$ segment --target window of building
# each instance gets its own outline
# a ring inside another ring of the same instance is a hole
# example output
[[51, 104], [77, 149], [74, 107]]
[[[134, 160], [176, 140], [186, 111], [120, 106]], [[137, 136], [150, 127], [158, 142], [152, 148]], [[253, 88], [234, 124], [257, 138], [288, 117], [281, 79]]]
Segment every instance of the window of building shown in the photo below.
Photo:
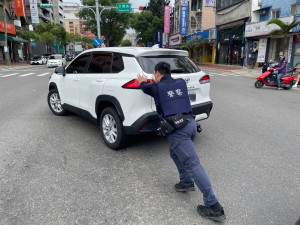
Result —
[[202, 11], [203, 0], [198, 0], [198, 9], [201, 9]]
[[196, 11], [197, 9], [197, 0], [192, 0], [191, 7], [191, 11]]
[[275, 9], [277, 10], [272, 10], [272, 14], [271, 19], [280, 18], [280, 9]]
[[300, 4], [294, 4], [296, 5], [292, 5], [291, 8], [291, 15], [300, 14]]
[[247, 0], [218, 0], [217, 3], [217, 11], [221, 10], [236, 4], [239, 3], [240, 3]]

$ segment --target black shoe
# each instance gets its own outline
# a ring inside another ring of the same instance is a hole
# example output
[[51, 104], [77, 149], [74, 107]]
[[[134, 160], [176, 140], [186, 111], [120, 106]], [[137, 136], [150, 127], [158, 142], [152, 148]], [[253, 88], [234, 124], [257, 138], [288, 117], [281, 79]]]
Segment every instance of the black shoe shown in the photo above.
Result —
[[179, 192], [194, 191], [195, 191], [194, 182], [191, 182], [185, 183], [181, 181], [179, 183], [175, 184], [175, 190]]
[[[206, 207], [202, 205], [198, 205], [197, 208], [197, 210], [200, 215], [201, 216], [205, 218], [210, 219], [216, 221], [220, 221], [218, 222], [225, 220], [226, 218], [223, 208], [221, 207], [215, 210], [211, 207]], [[220, 203], [215, 203], [218, 204]]]

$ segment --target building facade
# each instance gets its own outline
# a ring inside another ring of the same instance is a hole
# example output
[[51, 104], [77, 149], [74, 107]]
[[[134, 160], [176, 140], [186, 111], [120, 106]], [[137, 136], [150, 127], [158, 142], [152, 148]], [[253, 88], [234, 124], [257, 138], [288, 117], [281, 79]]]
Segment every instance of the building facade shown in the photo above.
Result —
[[227, 64], [231, 64], [242, 65], [244, 61], [245, 53], [245, 45], [244, 38], [245, 26], [251, 15], [251, 0], [218, 0], [216, 6], [216, 24], [218, 32], [217, 37], [216, 63]]
[[[258, 7], [253, 12], [258, 20], [247, 23], [245, 31], [245, 36], [247, 44], [247, 64], [254, 63], [259, 63], [271, 60], [276, 61], [280, 55], [284, 55], [290, 66], [293, 66], [300, 61], [300, 38], [299, 36], [300, 26], [295, 28], [286, 36], [281, 35], [273, 36], [269, 33], [279, 28], [278, 26], [273, 24], [267, 25], [268, 21], [275, 18], [279, 19], [289, 25], [294, 19], [300, 21], [300, 0], [287, 0], [284, 2], [277, 0], [263, 0], [261, 1], [257, 1]], [[255, 57], [251, 55], [257, 50], [257, 56]], [[254, 49], [256, 45], [258, 49]]]

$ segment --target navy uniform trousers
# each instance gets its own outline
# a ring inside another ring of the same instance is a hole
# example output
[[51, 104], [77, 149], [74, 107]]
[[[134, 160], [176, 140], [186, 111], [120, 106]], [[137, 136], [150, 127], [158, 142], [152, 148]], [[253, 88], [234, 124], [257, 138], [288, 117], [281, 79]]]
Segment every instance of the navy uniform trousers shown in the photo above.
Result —
[[180, 181], [185, 182], [194, 182], [198, 187], [202, 193], [205, 206], [208, 207], [218, 202], [218, 200], [215, 195], [212, 188], [209, 178], [200, 162], [198, 155], [197, 156], [193, 142], [195, 138], [197, 133], [197, 125], [195, 119], [188, 119], [188, 122], [186, 126], [182, 128], [177, 130], [171, 134], [167, 136], [170, 144], [170, 155], [177, 167], [179, 174]]

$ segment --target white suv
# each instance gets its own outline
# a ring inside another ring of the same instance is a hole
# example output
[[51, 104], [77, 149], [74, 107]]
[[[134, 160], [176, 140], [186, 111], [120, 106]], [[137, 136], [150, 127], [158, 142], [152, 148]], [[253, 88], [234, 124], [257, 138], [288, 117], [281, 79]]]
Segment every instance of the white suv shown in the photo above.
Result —
[[127, 143], [128, 139], [128, 135], [133, 135], [156, 131], [157, 130], [160, 119], [156, 111], [154, 100], [139, 89], [139, 85], [136, 79], [138, 74], [144, 73], [151, 81], [156, 63], [163, 61], [168, 62], [171, 66], [172, 77], [177, 78], [182, 78], [186, 81], [192, 106], [193, 111], [196, 121], [208, 118], [212, 107], [212, 103], [209, 96], [210, 86], [210, 77], [202, 71], [189, 59], [187, 51], [153, 48], [129, 47], [112, 47], [110, 48], [100, 48], [88, 50], [77, 56], [66, 68], [62, 67], [55, 68], [55, 73], [50, 77], [49, 86], [48, 103], [52, 112], [57, 115], [64, 115], [67, 111], [71, 111], [89, 119], [99, 125], [102, 136], [108, 147], [115, 150], [124, 147]]

